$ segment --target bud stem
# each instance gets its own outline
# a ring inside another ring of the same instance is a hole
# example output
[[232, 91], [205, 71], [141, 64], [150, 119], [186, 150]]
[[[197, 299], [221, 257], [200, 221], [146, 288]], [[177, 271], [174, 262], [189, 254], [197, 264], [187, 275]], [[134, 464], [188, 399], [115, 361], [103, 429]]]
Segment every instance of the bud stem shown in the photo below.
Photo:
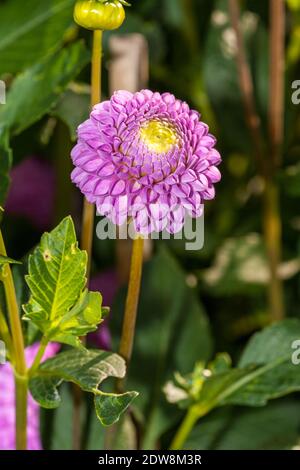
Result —
[[[93, 41], [91, 77], [91, 107], [97, 104], [101, 101], [102, 55], [102, 39], [103, 33], [100, 29], [93, 32]], [[86, 251], [88, 256], [87, 273], [88, 281], [90, 276], [94, 222], [95, 212], [94, 205], [84, 199], [82, 222], [81, 249]], [[80, 388], [74, 385], [73, 390], [73, 450], [80, 450], [81, 444], [81, 418], [80, 413], [82, 401], [82, 392]]]
[[[101, 75], [102, 47], [102, 38], [103, 32], [98, 30], [93, 32], [93, 44], [92, 61], [91, 84], [91, 107], [100, 102], [101, 100]], [[88, 263], [87, 276], [89, 278], [92, 248], [94, 221], [94, 211], [95, 213], [94, 205], [89, 203], [85, 198], [84, 203], [82, 221], [82, 227], [81, 248], [87, 252], [88, 256]]]

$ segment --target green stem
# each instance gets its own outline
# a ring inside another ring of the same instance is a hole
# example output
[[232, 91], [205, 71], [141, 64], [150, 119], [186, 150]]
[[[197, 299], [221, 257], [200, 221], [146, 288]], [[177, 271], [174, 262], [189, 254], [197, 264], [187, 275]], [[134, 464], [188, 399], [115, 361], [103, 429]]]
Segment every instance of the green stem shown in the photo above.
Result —
[[[102, 72], [101, 74], [102, 66], [102, 40], [103, 32], [97, 29], [93, 34], [92, 68], [91, 75], [91, 106], [93, 106], [101, 101], [101, 80]], [[93, 236], [94, 220], [95, 211], [94, 204], [90, 203], [84, 198], [84, 203], [82, 219], [81, 249], [85, 250], [88, 255], [88, 271], [87, 275], [89, 276], [91, 260]]]
[[189, 409], [176, 434], [170, 446], [170, 450], [181, 450], [190, 434], [197, 422], [199, 418], [199, 414], [196, 407], [192, 405]]
[[26, 376], [20, 376], [15, 372], [15, 380], [16, 392], [15, 396], [16, 402], [16, 450], [27, 450], [27, 409], [28, 387], [28, 381]]
[[281, 321], [284, 317], [284, 302], [283, 283], [279, 276], [278, 270], [281, 260], [281, 241], [282, 227], [280, 214], [279, 193], [279, 189], [275, 181], [271, 177], [265, 181], [264, 202], [264, 234], [268, 258], [270, 277], [268, 287], [270, 316], [272, 321]]
[[[10, 266], [7, 264], [3, 269], [2, 281], [3, 281], [6, 300], [14, 350], [15, 370], [16, 402], [16, 444], [18, 450], [25, 450], [27, 446], [27, 426], [26, 422], [27, 410], [27, 371], [25, 359], [25, 354], [24, 341], [17, 300], [13, 278]], [[0, 254], [6, 256], [7, 256], [6, 250], [1, 230], [0, 231]]]
[[[102, 66], [102, 43], [103, 31], [99, 30], [95, 30], [93, 33], [93, 45], [91, 71], [91, 107], [100, 102], [101, 100], [101, 88]], [[95, 210], [94, 204], [89, 203], [85, 197], [83, 205], [82, 223], [81, 242], [81, 249], [86, 251], [88, 256], [87, 277], [89, 280], [92, 254], [92, 248], [94, 224]], [[73, 390], [73, 450], [79, 450], [81, 446], [81, 418], [80, 413], [82, 401], [82, 392], [80, 388], [74, 385]]]
[[[142, 273], [144, 240], [140, 237], [137, 237], [133, 242], [132, 254], [128, 290], [125, 309], [119, 353], [125, 360], [128, 368], [131, 357], [134, 339], [137, 311], [140, 289]], [[123, 380], [118, 383], [118, 390], [122, 391], [124, 382]]]
[[38, 368], [43, 357], [47, 346], [49, 341], [48, 340], [44, 335], [40, 343], [39, 349], [36, 355], [33, 363], [31, 367], [29, 368], [28, 373], [28, 377], [32, 377]]

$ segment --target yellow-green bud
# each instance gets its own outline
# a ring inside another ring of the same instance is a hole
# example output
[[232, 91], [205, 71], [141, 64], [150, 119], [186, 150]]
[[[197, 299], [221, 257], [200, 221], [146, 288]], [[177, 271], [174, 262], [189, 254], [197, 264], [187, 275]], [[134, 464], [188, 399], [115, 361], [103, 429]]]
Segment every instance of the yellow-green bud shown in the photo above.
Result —
[[78, 0], [75, 5], [74, 10], [74, 19], [77, 24], [89, 30], [113, 30], [119, 28], [125, 20], [125, 11], [123, 5], [129, 5], [125, 0]]

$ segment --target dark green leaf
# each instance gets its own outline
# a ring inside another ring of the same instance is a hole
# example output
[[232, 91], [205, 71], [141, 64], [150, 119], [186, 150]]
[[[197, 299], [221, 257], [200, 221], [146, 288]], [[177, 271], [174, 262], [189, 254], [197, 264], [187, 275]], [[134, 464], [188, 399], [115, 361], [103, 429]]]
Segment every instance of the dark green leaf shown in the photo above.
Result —
[[0, 120], [4, 122], [6, 127], [10, 129], [13, 134], [18, 134], [38, 120], [51, 110], [60, 95], [65, 89], [69, 82], [74, 79], [89, 60], [89, 54], [82, 42], [78, 42], [57, 53], [53, 54], [18, 76], [14, 82], [8, 94], [6, 105], [1, 108], [0, 116]]
[[[198, 397], [192, 397], [199, 416], [203, 416], [216, 407], [230, 404], [250, 406], [263, 406], [270, 400], [300, 390], [300, 377], [297, 367], [292, 361], [292, 343], [300, 338], [300, 321], [295, 319], [289, 319], [273, 325], [256, 334], [250, 341], [243, 354], [238, 368], [207, 374]], [[190, 383], [190, 390], [193, 391], [193, 383]], [[187, 407], [191, 404], [187, 402]]]
[[64, 35], [67, 28], [74, 24], [72, 14], [74, 0], [29, 0], [31, 1], [10, 0], [0, 5], [0, 53], [1, 57], [0, 68], [0, 74], [5, 73], [15, 73], [20, 71], [36, 62], [42, 58], [49, 52], [57, 48], [64, 40]]
[[90, 106], [90, 94], [89, 90], [81, 89], [84, 88], [77, 84], [73, 84], [72, 89], [67, 90], [61, 97], [52, 113], [56, 117], [60, 118], [69, 128], [72, 141], [76, 140], [76, 132], [78, 125], [88, 118]]
[[209, 415], [202, 419], [192, 432], [185, 445], [185, 449], [210, 450], [276, 450], [289, 449], [298, 444], [299, 438], [300, 420], [299, 415], [300, 405], [297, 400], [288, 398], [269, 403], [266, 407], [254, 409], [244, 408], [233, 410], [229, 408], [224, 408], [215, 410]]
[[113, 424], [118, 421], [122, 413], [126, 410], [133, 400], [137, 395], [137, 392], [129, 392], [119, 395], [107, 394], [95, 395], [94, 401], [95, 405], [96, 414], [101, 423], [105, 426], [109, 426]]
[[30, 390], [33, 397], [41, 406], [48, 408], [56, 408], [60, 403], [60, 397], [58, 393], [57, 388], [63, 380], [77, 384], [82, 390], [95, 394], [95, 405], [97, 416], [103, 425], [110, 425], [117, 421], [122, 413], [125, 411], [137, 394], [136, 392], [127, 392], [123, 394], [106, 393], [99, 390], [100, 385], [107, 377], [124, 378], [126, 370], [125, 361], [116, 354], [108, 352], [96, 350], [70, 350], [59, 354], [41, 364], [36, 374], [30, 381]]

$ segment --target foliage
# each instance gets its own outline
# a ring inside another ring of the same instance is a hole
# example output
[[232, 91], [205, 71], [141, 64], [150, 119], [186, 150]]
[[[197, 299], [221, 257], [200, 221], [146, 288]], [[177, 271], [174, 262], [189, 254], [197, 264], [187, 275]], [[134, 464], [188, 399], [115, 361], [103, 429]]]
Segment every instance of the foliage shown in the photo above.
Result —
[[296, 365], [292, 362], [292, 344], [300, 337], [300, 320], [290, 319], [266, 328], [252, 337], [245, 349], [236, 368], [232, 368], [226, 355], [219, 356], [206, 368], [199, 363], [192, 374], [186, 377], [177, 376], [175, 384], [170, 384], [166, 389], [167, 394], [173, 403], [177, 402], [176, 393], [178, 397], [178, 404], [185, 408], [193, 406], [199, 416], [203, 416], [216, 407], [230, 404], [248, 406], [262, 406], [272, 399], [280, 397], [300, 389], [300, 379], [296, 369]]

